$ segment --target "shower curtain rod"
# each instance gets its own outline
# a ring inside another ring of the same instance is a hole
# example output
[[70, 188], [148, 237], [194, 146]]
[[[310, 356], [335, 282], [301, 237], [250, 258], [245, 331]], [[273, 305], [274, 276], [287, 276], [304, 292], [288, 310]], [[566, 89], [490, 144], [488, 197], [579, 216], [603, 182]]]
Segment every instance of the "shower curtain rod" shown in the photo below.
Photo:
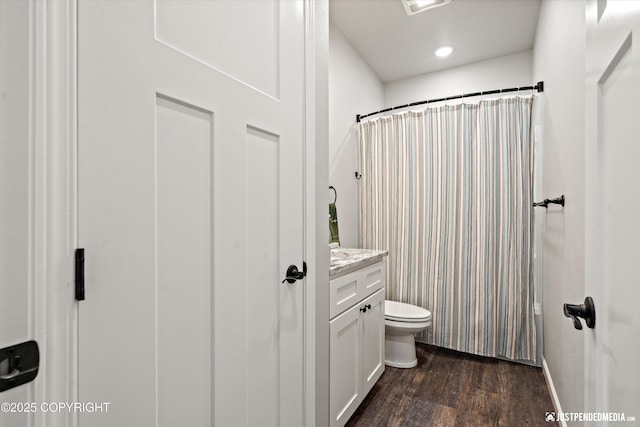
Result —
[[539, 81], [536, 85], [532, 86], [518, 87], [485, 91], [469, 93], [458, 95], [440, 98], [421, 101], [411, 103], [397, 106], [361, 115], [359, 114], [355, 117], [358, 123], [364, 118], [381, 113], [414, 106], [443, 101], [492, 94], [504, 93], [528, 90], [535, 90], [542, 93], [544, 89], [544, 85], [543, 81]]

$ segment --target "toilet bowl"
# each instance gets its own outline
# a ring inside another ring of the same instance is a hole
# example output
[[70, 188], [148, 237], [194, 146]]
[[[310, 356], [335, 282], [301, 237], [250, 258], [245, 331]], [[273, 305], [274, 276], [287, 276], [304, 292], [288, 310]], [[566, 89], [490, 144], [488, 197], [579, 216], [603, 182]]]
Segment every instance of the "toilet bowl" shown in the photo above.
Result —
[[415, 346], [415, 334], [421, 332], [431, 325], [432, 321], [430, 311], [414, 305], [393, 301], [385, 300], [385, 364], [397, 368], [410, 368], [417, 365], [417, 360]]

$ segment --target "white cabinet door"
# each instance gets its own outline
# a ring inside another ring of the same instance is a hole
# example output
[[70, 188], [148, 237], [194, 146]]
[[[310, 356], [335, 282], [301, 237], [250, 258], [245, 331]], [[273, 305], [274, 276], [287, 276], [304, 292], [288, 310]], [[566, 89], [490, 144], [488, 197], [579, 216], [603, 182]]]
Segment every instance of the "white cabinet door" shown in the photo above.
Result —
[[[331, 426], [343, 426], [355, 411], [364, 398], [384, 371], [384, 288], [380, 290], [359, 302], [330, 322], [330, 420]], [[351, 277], [362, 277], [359, 271], [347, 276]]]
[[362, 396], [366, 396], [373, 386], [383, 373], [385, 368], [384, 357], [385, 339], [384, 316], [384, 290], [382, 289], [356, 306], [359, 307], [366, 306], [367, 311], [362, 313], [362, 385]]
[[79, 303], [79, 399], [84, 402], [111, 402], [108, 414], [80, 414], [80, 426], [198, 426], [298, 426], [304, 423], [303, 283], [281, 284], [289, 263], [302, 268], [304, 131], [304, 5], [301, 0], [207, 1], [93, 1], [80, 1], [78, 10], [79, 136], [79, 242], [86, 250], [86, 300]]
[[358, 304], [342, 314], [330, 322], [330, 423], [331, 427], [344, 425], [357, 408], [362, 399], [361, 364], [361, 325], [362, 319], [360, 310], [361, 304]]

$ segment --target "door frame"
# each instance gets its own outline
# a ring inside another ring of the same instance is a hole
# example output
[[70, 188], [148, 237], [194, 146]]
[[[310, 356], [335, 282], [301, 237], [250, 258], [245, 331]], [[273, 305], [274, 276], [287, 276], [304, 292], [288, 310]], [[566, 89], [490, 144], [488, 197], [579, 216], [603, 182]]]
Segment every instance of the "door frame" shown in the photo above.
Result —
[[305, 240], [304, 244], [305, 258], [311, 268], [304, 284], [305, 323], [304, 328], [304, 352], [305, 426], [324, 426], [329, 424], [329, 254], [328, 246], [329, 232], [326, 220], [327, 216], [327, 202], [326, 193], [329, 183], [329, 153], [328, 92], [329, 18], [329, 5], [327, 0], [322, 1], [304, 0], [305, 18], [305, 131], [304, 153], [305, 161], [305, 187], [304, 204]]
[[[601, 212], [597, 198], [599, 194], [599, 183], [596, 176], [588, 173], [597, 166], [597, 137], [595, 133], [598, 129], [596, 123], [591, 121], [599, 115], [589, 107], [597, 105], [598, 88], [597, 75], [590, 76], [587, 55], [588, 43], [589, 21], [597, 11], [597, 0], [585, 0], [585, 7], [585, 157], [585, 224], [584, 228], [585, 236], [585, 285], [584, 294], [592, 297], [596, 305], [600, 303], [604, 294], [602, 287], [598, 285], [601, 272], [600, 264], [597, 260], [595, 245], [599, 244], [598, 234], [598, 226]], [[595, 361], [597, 352], [596, 348], [595, 329], [587, 329], [585, 333], [584, 346], [584, 372], [583, 376], [584, 382], [583, 400], [585, 411], [595, 411], [597, 404], [595, 393], [596, 380], [601, 374], [600, 364]]]
[[[29, 4], [29, 29], [31, 41], [29, 51], [31, 95], [29, 105], [31, 118], [30, 126], [32, 198], [33, 203], [29, 213], [33, 226], [32, 244], [33, 248], [30, 272], [33, 278], [32, 312], [29, 317], [40, 351], [40, 373], [34, 382], [34, 402], [77, 402], [77, 310], [74, 297], [73, 256], [77, 241], [76, 166], [77, 141], [76, 74], [76, 0], [65, 0], [54, 2], [27, 0]], [[34, 425], [77, 425], [77, 417], [71, 413], [55, 413], [36, 411]]]
[[[77, 163], [78, 155], [77, 118], [78, 0], [45, 1], [28, 0], [30, 5], [32, 43], [30, 51], [33, 94], [30, 102], [33, 157], [33, 191], [34, 253], [33, 270], [34, 280], [33, 313], [30, 317], [41, 352], [40, 374], [34, 385], [34, 402], [78, 402], [78, 304], [75, 300], [74, 279], [74, 253], [78, 243]], [[304, 404], [305, 424], [309, 426], [327, 424], [322, 421], [328, 419], [328, 322], [324, 322], [325, 307], [328, 315], [328, 287], [317, 285], [328, 281], [329, 257], [327, 248], [328, 232], [326, 225], [326, 190], [328, 183], [328, 1], [303, 0], [304, 8], [305, 55], [304, 214], [304, 255], [310, 267], [304, 286]], [[52, 425], [79, 426], [78, 414], [41, 412], [36, 413], [35, 425]]]

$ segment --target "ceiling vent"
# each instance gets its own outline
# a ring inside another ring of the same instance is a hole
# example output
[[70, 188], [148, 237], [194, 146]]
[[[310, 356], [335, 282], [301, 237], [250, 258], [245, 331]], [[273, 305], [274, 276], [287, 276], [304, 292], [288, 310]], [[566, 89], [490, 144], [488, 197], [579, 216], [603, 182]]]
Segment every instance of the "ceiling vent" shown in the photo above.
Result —
[[405, 10], [408, 15], [414, 15], [421, 12], [437, 7], [448, 4], [453, 0], [401, 0]]

